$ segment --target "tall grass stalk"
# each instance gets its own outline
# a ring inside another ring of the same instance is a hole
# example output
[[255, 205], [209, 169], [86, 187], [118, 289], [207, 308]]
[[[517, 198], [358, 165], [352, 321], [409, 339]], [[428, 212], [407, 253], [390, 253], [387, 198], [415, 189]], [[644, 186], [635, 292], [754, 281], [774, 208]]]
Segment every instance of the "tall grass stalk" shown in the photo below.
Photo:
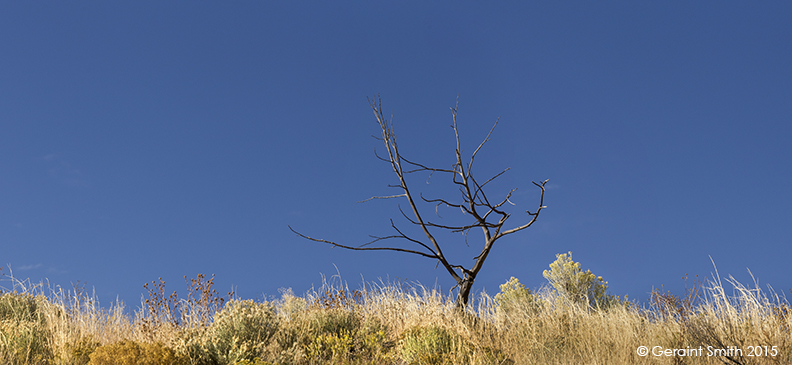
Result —
[[[163, 356], [191, 364], [609, 364], [792, 364], [792, 311], [787, 301], [773, 292], [745, 286], [730, 277], [724, 281], [718, 277], [704, 284], [702, 297], [686, 311], [673, 312], [668, 303], [643, 306], [623, 301], [605, 308], [594, 308], [581, 301], [570, 301], [548, 287], [490, 296], [482, 292], [464, 312], [456, 309], [452, 298], [435, 289], [415, 284], [393, 283], [368, 283], [355, 291], [339, 281], [298, 296], [285, 289], [280, 299], [270, 302], [241, 301], [234, 299], [221, 304], [209, 286], [195, 292], [197, 297], [178, 301], [179, 311], [165, 315], [168, 303], [151, 299], [130, 315], [125, 312], [123, 303], [115, 302], [106, 308], [99, 305], [94, 294], [77, 287], [70, 290], [9, 278], [12, 286], [0, 294], [0, 364], [96, 364], [124, 348], [155, 348]], [[701, 356], [639, 356], [638, 347], [668, 349], [741, 347], [743, 355], [707, 356], [706, 349]], [[748, 346], [775, 346], [775, 355], [747, 356]], [[518, 285], [510, 285], [511, 290], [524, 290]]]

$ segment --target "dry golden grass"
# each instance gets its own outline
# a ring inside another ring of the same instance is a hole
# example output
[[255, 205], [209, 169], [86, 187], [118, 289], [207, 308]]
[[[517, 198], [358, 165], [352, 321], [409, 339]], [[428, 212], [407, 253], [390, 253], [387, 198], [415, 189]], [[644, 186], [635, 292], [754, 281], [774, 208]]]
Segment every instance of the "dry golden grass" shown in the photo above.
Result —
[[[222, 303], [211, 287], [211, 282], [200, 276], [202, 286], [190, 300], [165, 296], [164, 288], [150, 291], [150, 298], [132, 315], [126, 314], [122, 303], [115, 303], [108, 308], [100, 307], [90, 294], [77, 288], [70, 291], [12, 280], [12, 285], [0, 297], [0, 364], [88, 364], [92, 354], [102, 353], [105, 360], [113, 348], [147, 348], [133, 344], [155, 344], [194, 364], [502, 364], [792, 364], [792, 311], [786, 301], [772, 293], [744, 286], [731, 278], [723, 281], [719, 278], [705, 283], [698, 302], [656, 292], [652, 305], [642, 307], [625, 301], [598, 310], [569, 300], [548, 288], [527, 295], [495, 298], [482, 293], [465, 313], [457, 310], [450, 298], [423, 286], [382, 283], [352, 290], [343, 285], [328, 285], [299, 297], [286, 290], [280, 299], [270, 303], [233, 301]], [[698, 356], [654, 356], [657, 349], [704, 349]], [[709, 356], [706, 348], [739, 348], [744, 352]], [[636, 350], [645, 345], [651, 353], [641, 357]], [[748, 356], [758, 349], [762, 356]]]

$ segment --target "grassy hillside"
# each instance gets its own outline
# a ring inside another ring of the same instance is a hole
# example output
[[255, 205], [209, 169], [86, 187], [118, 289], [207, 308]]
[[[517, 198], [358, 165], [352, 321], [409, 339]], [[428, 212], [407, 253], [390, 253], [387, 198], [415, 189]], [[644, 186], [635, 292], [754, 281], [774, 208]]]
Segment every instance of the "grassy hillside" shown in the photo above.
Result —
[[94, 298], [78, 288], [71, 291], [56, 290], [7, 277], [11, 285], [0, 296], [0, 364], [13, 364], [443, 364], [792, 364], [792, 311], [785, 300], [731, 280], [696, 283], [681, 297], [655, 291], [650, 303], [638, 304], [607, 293], [607, 282], [582, 269], [566, 255], [560, 255], [544, 274], [550, 284], [534, 293], [512, 278], [495, 297], [480, 295], [466, 312], [456, 311], [450, 298], [424, 287], [399, 284], [367, 285], [357, 290], [332, 284], [299, 297], [286, 290], [280, 299], [271, 302], [221, 298], [212, 288], [212, 279], [200, 275], [191, 281], [186, 299], [166, 294], [163, 281], [146, 284], [150, 296], [133, 315], [126, 315], [121, 302], [105, 309], [96, 305]]

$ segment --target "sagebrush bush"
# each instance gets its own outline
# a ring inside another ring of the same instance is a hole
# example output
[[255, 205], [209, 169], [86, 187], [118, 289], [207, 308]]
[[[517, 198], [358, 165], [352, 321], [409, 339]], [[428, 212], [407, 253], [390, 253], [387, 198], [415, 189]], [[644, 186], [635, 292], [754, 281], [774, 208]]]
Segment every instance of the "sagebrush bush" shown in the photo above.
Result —
[[0, 322], [0, 363], [13, 364], [48, 364], [52, 357], [52, 351], [49, 342], [49, 333], [43, 325], [36, 322], [28, 321], [4, 320]]
[[303, 365], [326, 364], [342, 365], [467, 364], [713, 364], [732, 361], [723, 356], [675, 357], [638, 356], [638, 346], [659, 346], [665, 349], [705, 346], [765, 346], [778, 353], [771, 356], [734, 358], [740, 364], [786, 364], [792, 362], [792, 310], [786, 300], [756, 288], [747, 288], [729, 278], [733, 290], [726, 291], [720, 279], [708, 282], [701, 290], [706, 294], [698, 301], [692, 293], [681, 299], [668, 294], [653, 295], [653, 304], [644, 308], [626, 304], [606, 292], [607, 283], [574, 263], [569, 255], [560, 255], [545, 275], [551, 283], [533, 292], [512, 277], [494, 298], [484, 293], [463, 312], [454, 307], [454, 298], [424, 287], [401, 284], [363, 287], [359, 292], [327, 285], [321, 295], [311, 291], [299, 299], [286, 290], [282, 299], [273, 303], [235, 300], [228, 302], [201, 300], [181, 302], [180, 308], [189, 308], [187, 319], [175, 323], [138, 320], [125, 313], [120, 302], [104, 310], [92, 297], [55, 291], [48, 298], [39, 291], [44, 286], [16, 285], [26, 291], [0, 294], [0, 365], [172, 364], [179, 365]]
[[494, 299], [496, 306], [496, 310], [506, 316], [519, 313], [536, 313], [540, 308], [541, 304], [540, 299], [514, 277], [511, 277], [508, 281], [500, 286], [500, 293], [496, 294]]
[[296, 317], [308, 308], [308, 302], [305, 298], [295, 297], [291, 289], [283, 290], [282, 299], [278, 301], [277, 310], [278, 315], [284, 320], [288, 320]]
[[[328, 300], [314, 301], [314, 305], [306, 306], [304, 300], [291, 297], [290, 293], [286, 293], [280, 303], [288, 308], [282, 314], [280, 327], [274, 341], [277, 346], [270, 350], [275, 351], [268, 360], [278, 363], [311, 364], [388, 364], [393, 363], [389, 353], [394, 344], [388, 337], [388, 330], [377, 318], [364, 318], [360, 312], [353, 310], [354, 306], [336, 305], [339, 301]], [[324, 295], [320, 298], [337, 298], [339, 295]]]
[[139, 343], [128, 339], [118, 342], [98, 347], [90, 356], [90, 360], [87, 365], [188, 365], [190, 361], [186, 358], [177, 354], [171, 349], [166, 347], [159, 343]]
[[251, 361], [263, 355], [267, 346], [278, 329], [278, 321], [274, 304], [267, 302], [257, 302], [250, 300], [233, 300], [226, 303], [224, 307], [215, 314], [213, 323], [208, 327], [185, 328], [179, 335], [176, 347], [179, 351], [188, 355], [194, 365], [232, 364], [244, 360]]
[[280, 347], [285, 348], [289, 348], [297, 346], [305, 348], [316, 338], [321, 335], [342, 335], [351, 333], [358, 329], [361, 323], [361, 317], [356, 313], [343, 309], [336, 308], [326, 309], [314, 308], [299, 313], [286, 323], [278, 334], [276, 340]]
[[324, 327], [324, 331], [320, 332], [305, 348], [308, 360], [313, 363], [379, 363], [388, 363], [392, 361], [389, 351], [394, 345], [387, 340], [386, 328], [379, 321], [378, 320], [357, 321], [358, 325], [354, 327], [339, 326], [333, 327]]
[[460, 358], [464, 357], [464, 345], [462, 339], [456, 334], [444, 328], [435, 326], [429, 327], [418, 327], [410, 329], [405, 333], [401, 342], [401, 352], [403, 360], [410, 364], [429, 365], [452, 364], [459, 363]]
[[257, 302], [250, 300], [234, 300], [227, 303], [224, 308], [215, 315], [214, 323], [209, 327], [216, 355], [220, 363], [231, 363], [241, 360], [252, 360], [261, 354], [271, 338], [277, 330], [278, 324], [274, 306], [268, 302]]
[[550, 270], [543, 271], [543, 275], [549, 282], [559, 296], [564, 299], [574, 304], [587, 306], [596, 309], [603, 308], [605, 309], [620, 302], [619, 298], [607, 293], [608, 283], [600, 276], [595, 276], [590, 270], [582, 271], [580, 263], [572, 261], [572, 251], [567, 254], [557, 254], [554, 262], [550, 264]]
[[337, 362], [348, 359], [354, 351], [354, 335], [351, 331], [343, 330], [339, 333], [330, 333], [318, 335], [312, 342], [307, 345], [307, 353], [309, 361]]
[[183, 354], [191, 360], [191, 365], [215, 365], [217, 364], [214, 346], [208, 328], [204, 327], [199, 327], [195, 328], [184, 328], [179, 332], [174, 340], [174, 348], [178, 353]]
[[362, 319], [357, 313], [341, 309], [322, 309], [311, 311], [308, 316], [309, 322], [308, 324], [310, 332], [315, 335], [324, 334], [335, 334], [339, 335], [353, 331], [360, 326]]
[[45, 317], [42, 312], [49, 303], [43, 298], [24, 293], [2, 293], [0, 297], [0, 362], [12, 364], [48, 364], [53, 355], [50, 343], [50, 332], [47, 326]]
[[40, 307], [47, 304], [42, 298], [23, 293], [4, 293], [0, 295], [0, 320], [28, 321], [29, 322], [41, 322], [43, 318]]

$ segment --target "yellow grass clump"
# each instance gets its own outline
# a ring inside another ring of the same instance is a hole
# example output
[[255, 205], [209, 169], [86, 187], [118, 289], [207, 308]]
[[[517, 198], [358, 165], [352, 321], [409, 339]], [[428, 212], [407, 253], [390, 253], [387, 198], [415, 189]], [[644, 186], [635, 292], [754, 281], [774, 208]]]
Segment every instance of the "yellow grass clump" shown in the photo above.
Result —
[[[68, 291], [16, 280], [9, 276], [13, 287], [0, 293], [0, 364], [191, 364], [223, 365], [308, 364], [780, 364], [792, 364], [792, 312], [786, 300], [755, 287], [750, 289], [732, 278], [723, 281], [717, 276], [681, 297], [655, 291], [650, 304], [643, 306], [595, 290], [605, 301], [569, 296], [549, 285], [532, 292], [512, 277], [493, 298], [482, 292], [464, 312], [456, 309], [451, 298], [424, 286], [395, 283], [366, 284], [354, 291], [342, 284], [328, 285], [299, 297], [287, 289], [277, 301], [221, 300], [211, 286], [213, 280], [201, 276], [191, 281], [191, 294], [185, 299], [165, 295], [163, 281], [149, 287], [149, 297], [133, 315], [126, 314], [122, 303], [100, 308], [93, 296], [78, 288]], [[604, 285], [602, 279], [590, 280], [591, 273], [573, 273], [569, 275]]]

